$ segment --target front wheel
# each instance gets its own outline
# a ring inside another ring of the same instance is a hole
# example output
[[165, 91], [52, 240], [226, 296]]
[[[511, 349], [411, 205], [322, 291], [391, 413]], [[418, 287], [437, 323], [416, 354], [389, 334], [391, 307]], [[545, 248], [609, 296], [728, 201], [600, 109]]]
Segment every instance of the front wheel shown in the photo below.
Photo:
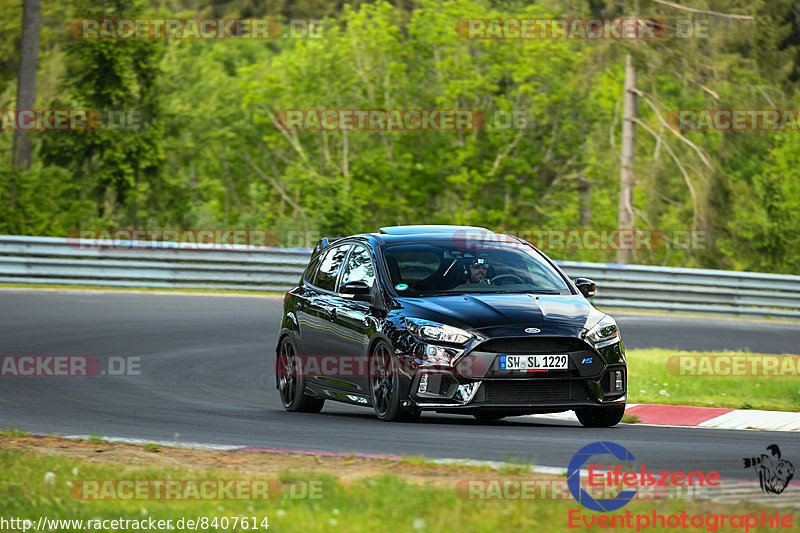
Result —
[[402, 411], [399, 385], [400, 379], [398, 366], [389, 346], [381, 341], [375, 347], [371, 356], [372, 362], [370, 366], [370, 386], [373, 407], [376, 415], [381, 421], [413, 421], [419, 418], [421, 412], [417, 410], [413, 411]]
[[298, 371], [299, 367], [299, 359], [292, 343], [288, 338], [284, 338], [281, 342], [278, 352], [276, 363], [276, 380], [282, 403], [286, 410], [292, 412], [304, 412], [315, 413], [321, 411], [324, 405], [324, 400], [312, 397], [304, 394], [305, 387], [302, 371]]
[[596, 428], [603, 427], [609, 427], [617, 425], [622, 419], [625, 411], [625, 405], [620, 406], [606, 407], [592, 407], [574, 410], [578, 419], [583, 426]]

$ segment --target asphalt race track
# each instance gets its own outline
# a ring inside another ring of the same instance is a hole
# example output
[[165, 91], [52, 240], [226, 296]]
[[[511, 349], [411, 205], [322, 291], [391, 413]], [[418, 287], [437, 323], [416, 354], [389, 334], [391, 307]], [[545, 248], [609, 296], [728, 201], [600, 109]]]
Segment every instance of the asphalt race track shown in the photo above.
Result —
[[[574, 453], [589, 442], [606, 439], [623, 445], [651, 469], [718, 470], [723, 477], [754, 480], [754, 472], [743, 469], [742, 458], [761, 454], [767, 444], [778, 443], [788, 458], [800, 461], [800, 440], [792, 433], [690, 429], [629, 425], [600, 430], [585, 429], [576, 424], [520, 416], [500, 423], [481, 424], [468, 417], [425, 414], [417, 424], [386, 424], [375, 419], [370, 409], [328, 403], [321, 414], [287, 414], [280, 405], [271, 369], [281, 308], [279, 299], [263, 297], [0, 289], [0, 355], [92, 355], [104, 363], [108, 357], [141, 357], [141, 375], [87, 377], [0, 377], [0, 428], [14, 428], [40, 433], [87, 434], [91, 431], [109, 436], [171, 441], [177, 432], [181, 441], [249, 446], [493, 460], [517, 459], [549, 466], [565, 467]], [[800, 327], [796, 324], [755, 321], [617, 314], [627, 348], [661, 347], [699, 350], [746, 349], [760, 352], [800, 354]]]

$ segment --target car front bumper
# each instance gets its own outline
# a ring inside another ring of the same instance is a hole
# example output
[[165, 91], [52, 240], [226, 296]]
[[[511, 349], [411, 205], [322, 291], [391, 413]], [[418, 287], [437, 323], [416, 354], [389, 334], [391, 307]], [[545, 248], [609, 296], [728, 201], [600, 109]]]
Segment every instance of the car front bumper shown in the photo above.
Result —
[[[538, 338], [539, 346], [530, 345], [532, 350], [522, 352], [513, 339], [501, 339], [500, 344], [486, 342], [455, 357], [450, 365], [444, 364], [429, 365], [417, 354], [418, 368], [406, 378], [407, 408], [445, 412], [496, 411], [526, 413], [558, 412], [583, 408], [625, 405], [627, 396], [627, 366], [622, 341], [597, 349], [578, 339]], [[542, 372], [504, 371], [499, 370], [499, 356], [504, 353], [529, 354], [567, 354], [568, 369]], [[425, 347], [415, 350], [424, 354]], [[515, 352], [505, 352], [509, 347]]]

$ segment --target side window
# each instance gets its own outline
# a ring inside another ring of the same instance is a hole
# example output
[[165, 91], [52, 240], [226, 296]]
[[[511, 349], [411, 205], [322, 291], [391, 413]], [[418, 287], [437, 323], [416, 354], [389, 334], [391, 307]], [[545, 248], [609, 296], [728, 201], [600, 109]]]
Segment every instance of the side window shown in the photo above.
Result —
[[320, 259], [319, 255], [312, 260], [309, 264], [306, 269], [304, 276], [305, 281], [311, 284], [314, 284], [314, 279], [316, 275]]
[[350, 246], [349, 244], [345, 244], [336, 247], [326, 252], [320, 263], [320, 266], [313, 284], [322, 289], [333, 291], [336, 289], [336, 281], [344, 258]]
[[342, 279], [342, 283], [350, 281], [363, 281], [372, 287], [376, 277], [374, 265], [367, 250], [361, 246], [355, 246], [351, 253]]

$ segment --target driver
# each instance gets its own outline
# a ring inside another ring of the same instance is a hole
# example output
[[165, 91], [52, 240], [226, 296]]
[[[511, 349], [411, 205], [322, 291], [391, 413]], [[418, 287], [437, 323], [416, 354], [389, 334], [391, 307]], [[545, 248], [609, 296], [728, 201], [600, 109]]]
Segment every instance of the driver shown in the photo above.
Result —
[[465, 283], [470, 284], [488, 284], [489, 280], [485, 278], [490, 265], [489, 261], [485, 258], [475, 258], [473, 262], [469, 264], [468, 268], [469, 272], [469, 277]]

